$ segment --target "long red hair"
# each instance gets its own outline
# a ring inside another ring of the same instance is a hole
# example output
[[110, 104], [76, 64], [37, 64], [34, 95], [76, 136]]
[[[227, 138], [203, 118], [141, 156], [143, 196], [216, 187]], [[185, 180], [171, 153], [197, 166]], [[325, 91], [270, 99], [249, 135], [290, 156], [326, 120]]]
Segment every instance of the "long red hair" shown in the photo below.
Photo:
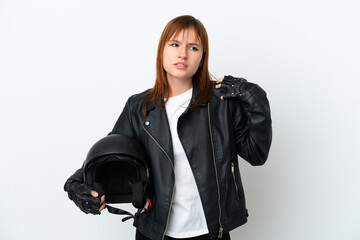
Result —
[[146, 113], [146, 105], [150, 102], [156, 102], [161, 109], [165, 104], [164, 98], [168, 99], [169, 86], [165, 71], [163, 67], [163, 51], [166, 44], [172, 36], [176, 37], [182, 31], [190, 28], [194, 29], [200, 41], [203, 48], [203, 54], [201, 62], [197, 71], [193, 77], [193, 81], [196, 81], [198, 89], [197, 93], [195, 97], [196, 103], [190, 107], [196, 107], [208, 101], [211, 95], [212, 90], [210, 74], [208, 68], [209, 45], [207, 33], [205, 28], [201, 22], [192, 16], [188, 15], [182, 15], [184, 16], [179, 16], [171, 20], [165, 27], [161, 35], [158, 46], [156, 65], [156, 79], [154, 87], [147, 93], [147, 97], [142, 106], [142, 110], [145, 117]]

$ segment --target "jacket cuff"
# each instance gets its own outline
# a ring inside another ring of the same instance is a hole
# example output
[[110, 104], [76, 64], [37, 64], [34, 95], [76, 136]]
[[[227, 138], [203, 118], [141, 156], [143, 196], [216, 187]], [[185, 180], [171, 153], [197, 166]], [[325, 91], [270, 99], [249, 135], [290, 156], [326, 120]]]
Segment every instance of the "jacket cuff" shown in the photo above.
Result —
[[70, 184], [73, 182], [78, 182], [82, 183], [84, 182], [83, 177], [83, 172], [82, 168], [81, 168], [77, 170], [72, 176], [68, 178], [64, 185], [64, 190], [67, 191], [68, 191], [69, 187], [69, 183]]

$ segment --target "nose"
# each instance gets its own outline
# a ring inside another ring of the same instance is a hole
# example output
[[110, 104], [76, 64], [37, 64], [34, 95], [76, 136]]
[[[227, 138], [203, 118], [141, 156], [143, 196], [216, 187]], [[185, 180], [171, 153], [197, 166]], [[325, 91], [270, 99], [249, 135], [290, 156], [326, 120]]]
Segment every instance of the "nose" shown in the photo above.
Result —
[[179, 46], [178, 57], [178, 58], [183, 59], [187, 59], [187, 48], [182, 46], [180, 48]]

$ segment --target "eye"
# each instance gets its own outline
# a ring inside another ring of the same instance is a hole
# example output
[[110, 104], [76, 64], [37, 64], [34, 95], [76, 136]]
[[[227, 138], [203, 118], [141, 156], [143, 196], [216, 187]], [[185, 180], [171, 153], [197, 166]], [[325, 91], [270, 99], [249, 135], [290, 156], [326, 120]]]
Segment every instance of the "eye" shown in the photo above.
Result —
[[190, 49], [195, 51], [199, 51], [200, 50], [196, 47], [190, 47]]
[[177, 43], [171, 43], [170, 46], [177, 47], [180, 45]]

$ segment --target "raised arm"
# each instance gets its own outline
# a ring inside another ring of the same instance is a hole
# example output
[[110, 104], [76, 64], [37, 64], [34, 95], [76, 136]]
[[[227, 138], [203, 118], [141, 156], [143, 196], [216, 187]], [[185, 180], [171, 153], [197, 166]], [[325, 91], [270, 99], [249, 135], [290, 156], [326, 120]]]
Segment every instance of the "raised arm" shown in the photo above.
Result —
[[271, 145], [272, 135], [272, 131], [270, 109], [269, 103], [265, 91], [257, 85], [246, 81], [244, 78], [235, 78], [231, 76], [225, 76], [224, 78], [217, 81], [216, 88], [220, 88], [220, 92], [224, 95], [220, 98], [229, 100], [230, 111], [238, 155], [247, 161], [252, 165], [263, 165], [267, 159], [269, 150]]

